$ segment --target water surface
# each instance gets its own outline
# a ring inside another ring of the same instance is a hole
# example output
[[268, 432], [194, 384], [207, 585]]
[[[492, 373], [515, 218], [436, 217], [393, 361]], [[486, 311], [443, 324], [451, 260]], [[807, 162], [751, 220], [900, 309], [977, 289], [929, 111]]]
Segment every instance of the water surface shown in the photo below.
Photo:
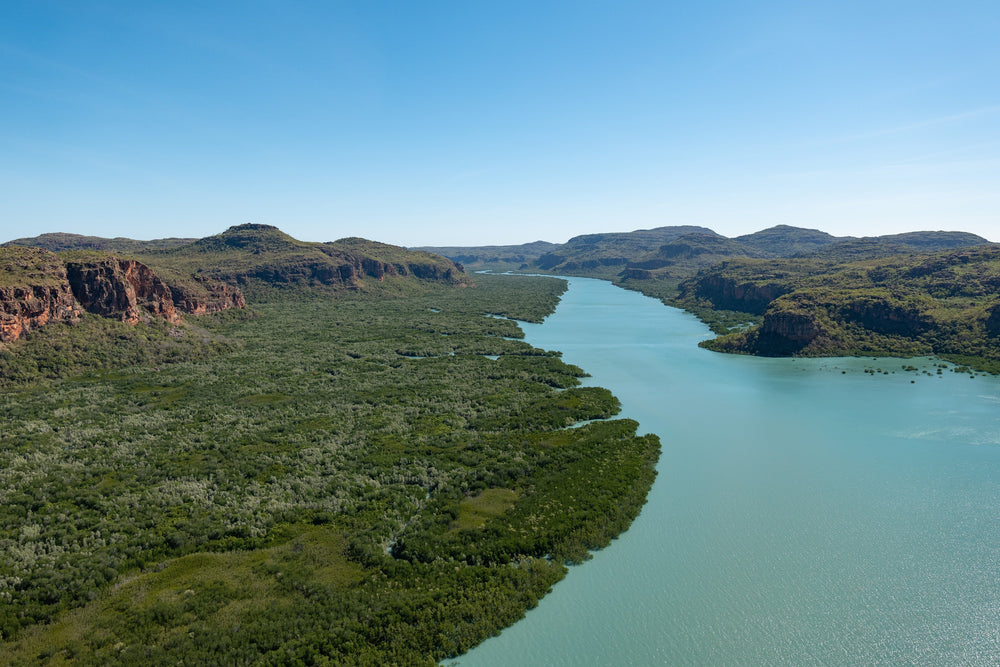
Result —
[[623, 415], [638, 420], [641, 432], [657, 432], [663, 444], [658, 477], [642, 513], [627, 533], [570, 573], [525, 619], [456, 661], [463, 667], [507, 665], [726, 665], [993, 664], [1000, 662], [1000, 381], [945, 371], [939, 377], [931, 359], [919, 362], [931, 375], [901, 370], [914, 360], [831, 359], [813, 360], [767, 359], [717, 354], [696, 347], [710, 332], [692, 316], [601, 280], [573, 279], [556, 312], [540, 325], [522, 324], [530, 344], [564, 352], [564, 358], [593, 374], [588, 383], [608, 387], [622, 400]]

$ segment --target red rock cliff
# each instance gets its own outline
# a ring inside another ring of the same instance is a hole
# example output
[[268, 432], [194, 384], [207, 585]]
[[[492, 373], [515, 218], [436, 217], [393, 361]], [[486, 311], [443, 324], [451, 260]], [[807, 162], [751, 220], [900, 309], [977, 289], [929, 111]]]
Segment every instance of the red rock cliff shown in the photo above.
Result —
[[67, 262], [66, 271], [74, 296], [87, 311], [133, 324], [156, 317], [163, 318], [170, 322], [178, 322], [180, 318], [175, 309], [171, 291], [164, 282], [145, 265], [134, 260], [107, 256], [83, 260], [72, 260]]
[[241, 290], [228, 284], [199, 276], [195, 276], [192, 280], [183, 283], [171, 281], [170, 288], [175, 308], [185, 313], [196, 315], [202, 315], [218, 312], [232, 308], [242, 308], [246, 306], [245, 298]]
[[53, 321], [70, 322], [77, 320], [81, 312], [69, 285], [65, 268], [57, 256], [51, 252], [35, 248], [12, 248], [0, 248], [0, 343], [12, 342], [28, 332]]

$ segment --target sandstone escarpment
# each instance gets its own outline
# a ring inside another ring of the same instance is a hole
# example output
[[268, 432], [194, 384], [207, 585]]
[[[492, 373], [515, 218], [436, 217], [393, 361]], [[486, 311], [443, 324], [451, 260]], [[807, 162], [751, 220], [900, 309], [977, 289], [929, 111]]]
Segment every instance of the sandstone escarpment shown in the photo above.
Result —
[[695, 280], [693, 287], [694, 296], [711, 302], [714, 308], [757, 314], [763, 314], [771, 302], [791, 290], [787, 285], [775, 282], [739, 281], [724, 275], [713, 274]]
[[255, 294], [272, 290], [300, 290], [318, 287], [330, 288], [334, 291], [364, 289], [390, 278], [410, 278], [458, 285], [472, 283], [459, 265], [448, 259], [427, 253], [353, 237], [322, 243], [299, 241], [269, 225], [247, 224], [232, 227], [222, 234], [200, 240], [187, 247], [164, 253], [154, 258], [157, 266], [183, 267], [185, 273], [202, 274], [216, 280], [239, 286]]
[[424, 251], [410, 251], [399, 247], [354, 237], [352, 237], [321, 245], [319, 249], [324, 253], [347, 269], [347, 276], [355, 284], [368, 278], [374, 278], [381, 281], [389, 277], [416, 278], [421, 280], [461, 285], [471, 282], [459, 263]]
[[195, 276], [189, 281], [169, 281], [169, 286], [175, 308], [184, 313], [195, 315], [204, 315], [222, 311], [232, 308], [244, 308], [246, 304], [244, 295], [238, 288], [222, 282], [216, 281], [200, 276]]
[[173, 297], [169, 288], [150, 268], [136, 260], [107, 256], [67, 261], [66, 271], [74, 296], [88, 312], [134, 324], [155, 317], [178, 323], [180, 317], [175, 310]]
[[172, 287], [146, 265], [138, 261], [98, 252], [69, 253], [62, 257], [43, 249], [18, 246], [0, 247], [0, 343], [12, 342], [27, 333], [51, 322], [76, 322], [84, 311], [134, 324], [159, 319], [172, 323], [180, 322], [180, 312], [198, 315], [245, 307], [244, 294], [236, 287], [199, 276], [178, 280]]
[[67, 279], [65, 268], [56, 255], [44, 250], [32, 248], [2, 248], [0, 252], [0, 343], [13, 342], [28, 332], [51, 322], [74, 322], [80, 317], [81, 311], [73, 295]]
[[825, 331], [812, 313], [784, 310], [766, 312], [757, 336], [755, 353], [767, 356], [783, 356], [796, 353], [810, 344]]
[[859, 324], [876, 333], [913, 337], [925, 332], [933, 326], [933, 321], [923, 310], [918, 300], [890, 295], [869, 294], [862, 292], [851, 298], [839, 308], [840, 317], [845, 321]]

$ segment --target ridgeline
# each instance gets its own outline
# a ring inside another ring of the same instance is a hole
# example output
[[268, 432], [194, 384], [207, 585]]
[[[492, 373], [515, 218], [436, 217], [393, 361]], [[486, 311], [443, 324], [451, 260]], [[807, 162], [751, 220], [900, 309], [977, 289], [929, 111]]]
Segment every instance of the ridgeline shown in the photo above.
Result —
[[[884, 355], [889, 356], [935, 355], [978, 370], [1000, 372], [1000, 282], [998, 278], [1000, 246], [976, 235], [962, 232], [925, 231], [865, 238], [835, 237], [820, 231], [782, 225], [731, 239], [704, 228], [668, 227], [625, 233], [584, 235], [529, 258], [517, 267], [523, 271], [604, 278], [688, 310], [702, 318], [720, 337], [702, 344], [716, 351], [772, 356]], [[463, 248], [463, 257], [482, 258], [473, 248]], [[498, 249], [491, 250], [491, 259], [506, 257]], [[498, 268], [496, 262], [483, 267]]]

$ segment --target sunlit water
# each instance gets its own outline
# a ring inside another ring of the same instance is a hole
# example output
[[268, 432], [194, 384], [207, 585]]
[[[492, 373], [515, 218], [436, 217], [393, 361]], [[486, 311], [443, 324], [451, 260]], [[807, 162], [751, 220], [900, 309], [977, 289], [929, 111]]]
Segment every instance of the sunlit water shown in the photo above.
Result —
[[[570, 573], [525, 619], [456, 661], [463, 667], [507, 665], [725, 665], [1000, 664], [1000, 383], [996, 378], [936, 371], [931, 360], [845, 359], [800, 360], [755, 358], [712, 353], [696, 347], [710, 332], [692, 316], [602, 281], [574, 279], [556, 312], [541, 325], [522, 325], [532, 345], [564, 352], [564, 359], [592, 373], [588, 383], [608, 387], [621, 399], [624, 415], [662, 438], [658, 477], [642, 513], [627, 533]], [[920, 365], [935, 375], [902, 371], [907, 364]]]

